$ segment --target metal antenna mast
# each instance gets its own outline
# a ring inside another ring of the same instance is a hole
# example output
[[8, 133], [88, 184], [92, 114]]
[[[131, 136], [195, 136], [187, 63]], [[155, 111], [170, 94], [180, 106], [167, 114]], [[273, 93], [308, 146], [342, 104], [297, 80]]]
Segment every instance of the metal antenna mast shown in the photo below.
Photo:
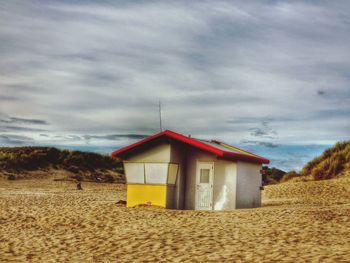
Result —
[[160, 132], [162, 132], [162, 122], [161, 107], [161, 102], [159, 99], [159, 118]]

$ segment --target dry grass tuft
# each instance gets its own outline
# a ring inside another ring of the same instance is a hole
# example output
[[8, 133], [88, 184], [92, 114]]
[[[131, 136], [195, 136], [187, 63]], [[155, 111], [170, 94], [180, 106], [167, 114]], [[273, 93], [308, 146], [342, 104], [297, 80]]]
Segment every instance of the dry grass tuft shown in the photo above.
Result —
[[299, 174], [294, 171], [284, 174], [280, 182], [285, 182], [291, 180], [295, 182], [297, 181], [322, 180], [330, 179], [343, 176], [350, 173], [350, 141], [336, 143], [332, 148], [330, 148], [323, 152], [323, 154], [315, 158], [306, 164], [303, 168]]

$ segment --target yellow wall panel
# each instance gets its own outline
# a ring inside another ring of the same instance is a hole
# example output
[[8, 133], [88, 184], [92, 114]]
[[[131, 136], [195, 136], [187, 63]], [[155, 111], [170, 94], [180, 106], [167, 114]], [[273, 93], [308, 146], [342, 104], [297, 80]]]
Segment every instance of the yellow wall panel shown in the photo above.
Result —
[[165, 185], [157, 185], [135, 184], [128, 184], [127, 187], [127, 207], [133, 207], [137, 205], [144, 204], [149, 204], [166, 208], [166, 192], [167, 186]]

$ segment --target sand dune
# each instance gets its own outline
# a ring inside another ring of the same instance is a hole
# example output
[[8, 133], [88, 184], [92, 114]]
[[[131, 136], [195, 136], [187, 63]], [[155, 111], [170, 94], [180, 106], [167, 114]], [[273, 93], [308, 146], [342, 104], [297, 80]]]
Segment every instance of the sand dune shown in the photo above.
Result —
[[0, 181], [0, 262], [188, 262], [350, 262], [350, 177], [322, 182], [290, 183], [265, 187], [264, 193], [264, 207], [257, 209], [251, 209], [221, 212], [180, 211], [152, 208], [126, 208], [115, 203], [120, 199], [125, 199], [125, 187], [121, 185], [83, 183], [84, 191], [77, 191], [73, 183], [48, 180]]

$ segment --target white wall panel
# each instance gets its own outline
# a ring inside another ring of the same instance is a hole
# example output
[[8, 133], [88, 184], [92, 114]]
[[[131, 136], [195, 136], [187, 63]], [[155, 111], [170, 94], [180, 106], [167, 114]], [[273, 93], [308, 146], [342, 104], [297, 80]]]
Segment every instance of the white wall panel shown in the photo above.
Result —
[[144, 181], [145, 176], [144, 171], [144, 164], [142, 163], [131, 163], [126, 162], [124, 165], [127, 182], [128, 183], [135, 183], [142, 184], [146, 183]]
[[168, 163], [145, 163], [145, 170], [146, 184], [166, 184], [167, 182], [168, 167]]

